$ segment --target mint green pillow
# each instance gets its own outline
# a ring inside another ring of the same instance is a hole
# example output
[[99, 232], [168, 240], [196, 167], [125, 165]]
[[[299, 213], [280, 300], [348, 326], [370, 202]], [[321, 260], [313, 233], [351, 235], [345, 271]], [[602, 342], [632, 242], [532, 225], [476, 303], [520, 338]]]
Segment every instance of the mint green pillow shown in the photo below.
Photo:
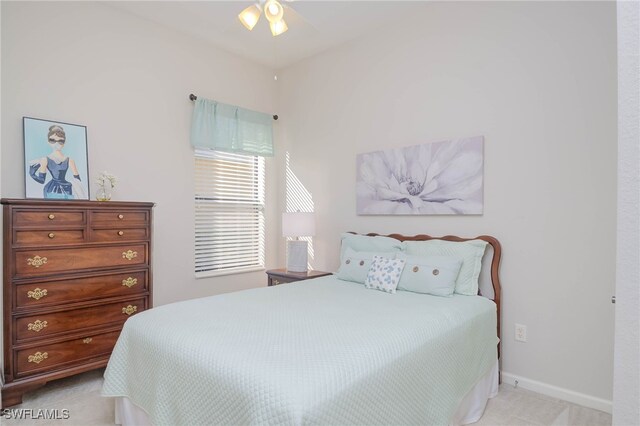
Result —
[[343, 233], [341, 237], [341, 265], [345, 254], [346, 249], [350, 248], [358, 252], [375, 252], [379, 253], [396, 252], [402, 251], [402, 242], [393, 238], [382, 236], [373, 236], [359, 235], [347, 233]]
[[482, 265], [482, 259], [487, 243], [485, 240], [473, 240], [458, 242], [434, 239], [426, 241], [407, 241], [403, 242], [404, 252], [408, 255], [415, 255], [424, 257], [435, 256], [441, 256], [454, 257], [462, 261], [462, 265], [455, 284], [455, 293], [467, 295], [478, 295], [478, 279]]
[[337, 278], [348, 281], [364, 284], [374, 256], [380, 256], [395, 259], [395, 253], [384, 253], [372, 252], [356, 251], [349, 247], [347, 247], [343, 256], [340, 267], [336, 274]]
[[456, 280], [462, 265], [462, 261], [454, 257], [438, 256], [431, 256], [425, 257], [421, 256], [407, 255], [400, 253], [396, 255], [396, 259], [405, 260], [405, 266], [396, 289], [420, 293], [430, 294], [438, 296], [450, 296], [454, 293]]

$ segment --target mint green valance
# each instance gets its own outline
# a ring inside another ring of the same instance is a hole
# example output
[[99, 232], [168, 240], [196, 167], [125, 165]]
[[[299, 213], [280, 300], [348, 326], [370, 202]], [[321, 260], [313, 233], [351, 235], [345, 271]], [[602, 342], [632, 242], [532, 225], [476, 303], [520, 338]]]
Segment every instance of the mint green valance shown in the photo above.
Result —
[[270, 115], [198, 97], [196, 101], [192, 118], [191, 135], [191, 143], [194, 147], [249, 155], [264, 156], [273, 156], [273, 139], [272, 116]]

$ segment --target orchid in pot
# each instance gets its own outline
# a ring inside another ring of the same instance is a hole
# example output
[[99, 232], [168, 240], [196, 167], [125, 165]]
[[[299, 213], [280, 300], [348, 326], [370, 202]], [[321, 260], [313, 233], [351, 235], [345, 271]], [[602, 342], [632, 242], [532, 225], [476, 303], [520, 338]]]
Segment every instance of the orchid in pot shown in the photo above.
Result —
[[113, 175], [106, 171], [104, 171], [98, 175], [97, 179], [98, 191], [96, 197], [97, 201], [109, 201], [112, 196], [112, 190], [116, 187], [117, 178]]

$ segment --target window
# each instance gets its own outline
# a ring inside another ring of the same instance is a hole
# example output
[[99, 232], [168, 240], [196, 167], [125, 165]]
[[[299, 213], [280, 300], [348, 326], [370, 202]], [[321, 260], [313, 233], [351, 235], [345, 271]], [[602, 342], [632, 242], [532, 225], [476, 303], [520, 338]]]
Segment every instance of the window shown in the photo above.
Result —
[[264, 244], [265, 236], [264, 215], [265, 185], [264, 170], [264, 157], [195, 149], [195, 271], [197, 277], [217, 275], [263, 269], [264, 265]]

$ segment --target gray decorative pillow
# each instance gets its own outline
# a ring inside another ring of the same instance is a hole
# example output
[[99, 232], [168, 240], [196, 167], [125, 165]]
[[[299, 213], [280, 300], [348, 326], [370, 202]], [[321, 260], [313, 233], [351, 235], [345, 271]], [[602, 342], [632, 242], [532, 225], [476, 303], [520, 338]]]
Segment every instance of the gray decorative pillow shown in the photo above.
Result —
[[419, 293], [424, 293], [439, 296], [451, 296], [454, 292], [457, 277], [461, 268], [462, 261], [454, 257], [436, 256], [430, 256], [426, 257], [406, 255], [401, 253], [396, 258], [406, 260], [405, 268], [401, 276], [397, 289]]
[[365, 282], [368, 273], [375, 255], [395, 257], [395, 253], [387, 253], [389, 254], [374, 252], [356, 251], [348, 247], [342, 257], [341, 264], [339, 269], [336, 274], [337, 278], [342, 280], [356, 282], [362, 284]]

